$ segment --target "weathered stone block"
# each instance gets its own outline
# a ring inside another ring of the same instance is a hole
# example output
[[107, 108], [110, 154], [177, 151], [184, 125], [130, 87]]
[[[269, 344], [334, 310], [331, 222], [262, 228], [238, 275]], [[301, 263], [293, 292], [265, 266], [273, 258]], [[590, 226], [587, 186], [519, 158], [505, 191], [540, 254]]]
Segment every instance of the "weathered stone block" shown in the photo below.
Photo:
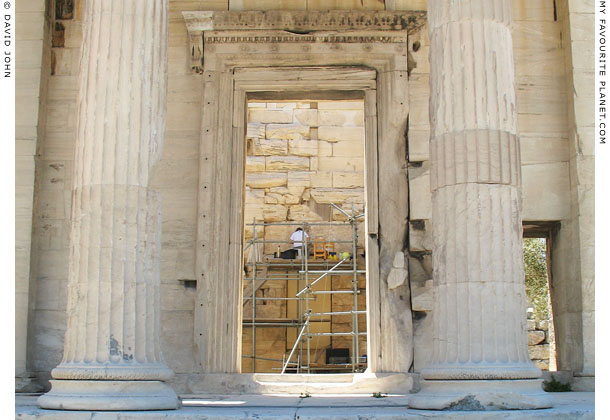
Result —
[[409, 162], [418, 162], [422, 161], [429, 160], [429, 146], [430, 134], [429, 129], [418, 128], [414, 128], [408, 130], [409, 158]]
[[263, 102], [248, 102], [247, 107], [250, 108], [259, 108], [266, 109], [267, 107], [267, 103]]
[[310, 170], [313, 173], [317, 172], [319, 169], [319, 161], [318, 157], [310, 157]]
[[364, 127], [364, 112], [357, 110], [319, 110], [318, 115], [318, 123], [320, 126], [355, 127]]
[[255, 174], [247, 174], [246, 177], [245, 184], [253, 188], [267, 188], [285, 186], [287, 183], [287, 175], [284, 173], [259, 173]]
[[310, 156], [318, 156], [318, 141], [314, 140], [294, 139], [288, 141], [289, 150], [288, 150], [290, 155], [311, 157]]
[[428, 280], [423, 283], [423, 286], [413, 284], [412, 291], [412, 296], [411, 300], [412, 304], [412, 310], [417, 311], [432, 311], [434, 307], [434, 299], [433, 280]]
[[185, 131], [177, 129], [179, 130], [166, 130], [162, 156], [161, 160], [170, 159], [181, 160], [181, 159], [198, 161], [199, 157], [199, 153], [200, 133], [197, 131]]
[[570, 185], [569, 166], [567, 162], [558, 162], [554, 163], [529, 165], [522, 166], [523, 182], [522, 192], [523, 200], [523, 220], [561, 220], [569, 217], [570, 207], [570, 196], [565, 192], [570, 190]]
[[323, 126], [318, 127], [318, 140], [325, 140], [330, 142], [345, 141], [364, 141], [365, 137], [365, 132], [364, 127], [341, 127]]
[[291, 156], [284, 156], [280, 157], [272, 156], [268, 156], [266, 159], [266, 171], [305, 171], [309, 170], [309, 159], [305, 157]]
[[318, 157], [318, 170], [323, 171], [333, 171], [348, 172], [364, 172], [364, 159], [348, 159], [341, 157]]
[[199, 163], [197, 159], [169, 159], [167, 160], [160, 160], [155, 166], [151, 176], [150, 185], [156, 188], [169, 188], [176, 189], [180, 187], [188, 188], [198, 184], [198, 168]]
[[409, 251], [429, 251], [433, 249], [432, 227], [429, 220], [411, 220], [409, 223]]
[[513, 3], [513, 17], [515, 21], [530, 21], [534, 22], [541, 21], [552, 21], [554, 15], [553, 2], [547, 1], [533, 2], [526, 0], [515, 0]]
[[[295, 230], [295, 226], [288, 226], [280, 225], [276, 226], [272, 225], [273, 226], [265, 226], [265, 239], [269, 241], [288, 241], [291, 235]], [[292, 247], [288, 244], [282, 244], [281, 247], [282, 250]], [[274, 252], [277, 245], [275, 244], [271, 244]]]
[[283, 123], [292, 123], [293, 119], [292, 112], [290, 111], [278, 110], [268, 110], [270, 109], [263, 110], [254, 108], [250, 108], [248, 111], [248, 121], [252, 123], [276, 124]]
[[318, 140], [318, 156], [332, 156], [333, 149], [332, 148], [332, 143], [330, 143], [326, 141], [322, 141]]
[[318, 103], [318, 109], [321, 110], [364, 110], [364, 101], [360, 100], [361, 101], [322, 101]]
[[288, 146], [286, 140], [276, 139], [261, 139], [255, 138], [250, 141], [251, 149], [251, 154], [259, 156], [287, 155], [288, 151]]
[[410, 209], [410, 215], [411, 219], [418, 219], [427, 220], [431, 219], [432, 209], [432, 198], [430, 188], [430, 177], [429, 166], [426, 161], [421, 167], [409, 167], [408, 172], [409, 177]]
[[347, 203], [351, 204], [353, 202], [357, 204], [360, 204], [364, 202], [364, 193], [363, 189], [333, 189], [315, 188], [311, 190], [311, 196], [319, 203], [333, 203], [338, 204]]
[[532, 346], [537, 345], [541, 343], [545, 340], [546, 336], [545, 332], [543, 331], [535, 330], [537, 331], [529, 331], [528, 334], [528, 345]]
[[337, 188], [364, 188], [364, 172], [333, 172], [332, 175], [332, 187]]
[[199, 131], [201, 128], [201, 118], [202, 114], [201, 109], [201, 104], [197, 102], [182, 102], [178, 103], [172, 103], [167, 110], [167, 122], [166, 124], [169, 129], [175, 130], [177, 129], [193, 131]]
[[247, 138], [265, 138], [265, 125], [260, 123], [248, 123], [247, 128], [247, 135], [246, 133]]
[[360, 158], [364, 159], [364, 154], [365, 152], [364, 147], [364, 143], [345, 141], [339, 141], [332, 145], [333, 152], [333, 156], [337, 157]]
[[[254, 235], [254, 227], [252, 226], [248, 226], [246, 225], [244, 229], [244, 239], [247, 241], [252, 239]], [[256, 230], [257, 236], [257, 237], [261, 238], [260, 237], [264, 236], [265, 228], [261, 226], [257, 226]], [[252, 222], [251, 218], [250, 220], [245, 220], [245, 223], [252, 223]]]
[[424, 268], [424, 265], [420, 259], [409, 256], [408, 261], [409, 272], [409, 276], [411, 284], [421, 284], [432, 277], [431, 272], [427, 272]]
[[310, 178], [311, 180], [311, 187], [316, 188], [333, 188], [333, 172], [327, 171], [317, 171], [315, 172], [311, 172]]
[[265, 197], [265, 202], [271, 203], [275, 200], [277, 200], [277, 204], [298, 204], [301, 200], [303, 193], [305, 187], [299, 186], [292, 186], [288, 187], [278, 187], [270, 188]]
[[195, 289], [188, 289], [176, 282], [171, 284], [165, 283], [161, 284], [161, 300], [162, 314], [164, 311], [179, 310], [193, 310], [195, 303]]
[[409, 124], [418, 127], [425, 127], [429, 125], [430, 118], [429, 113], [429, 98], [415, 98], [410, 100], [409, 115]]
[[548, 344], [543, 344], [545, 345], [528, 345], [528, 352], [530, 356], [530, 358], [534, 360], [535, 359], [542, 360], [549, 359], [549, 350], [550, 348]]
[[266, 127], [266, 139], [300, 139], [309, 138], [309, 134], [310, 130], [308, 126], [299, 125], [295, 124], [268, 124]]
[[546, 136], [531, 135], [521, 134], [520, 139], [521, 161], [523, 166], [534, 164], [547, 163], [565, 161], [569, 160], [569, 150], [567, 137]]
[[262, 156], [247, 156], [246, 159], [246, 172], [250, 173], [251, 172], [264, 172], [265, 170], [265, 158]]
[[294, 188], [298, 187], [302, 188], [311, 187], [310, 172], [289, 172], [288, 175], [288, 184], [287, 184], [289, 188]]
[[306, 126], [313, 127], [318, 127], [318, 109], [296, 109], [294, 112], [294, 123]]
[[[168, 78], [168, 102], [169, 106], [175, 106], [176, 103], [196, 103], [201, 101], [202, 97], [203, 84], [196, 74], [189, 74], [185, 75], [178, 75]], [[187, 40], [182, 38], [181, 42], [185, 42]]]
[[285, 204], [285, 199], [283, 195], [281, 194], [266, 193], [264, 197], [264, 204]]
[[321, 221], [322, 219], [318, 214], [311, 210], [308, 206], [304, 205], [294, 205], [289, 207], [288, 216], [288, 220], [295, 221]]
[[286, 221], [288, 208], [282, 205], [265, 205], [263, 208], [263, 215], [265, 222], [281, 222]]

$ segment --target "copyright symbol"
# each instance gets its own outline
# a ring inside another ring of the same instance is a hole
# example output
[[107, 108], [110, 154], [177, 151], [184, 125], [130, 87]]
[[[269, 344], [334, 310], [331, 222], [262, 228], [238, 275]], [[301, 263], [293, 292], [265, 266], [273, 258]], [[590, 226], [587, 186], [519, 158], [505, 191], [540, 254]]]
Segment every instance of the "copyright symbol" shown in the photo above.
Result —
[[10, 2], [8, 1], [7, 0], [4, 4], [4, 8], [7, 9], [9, 9], [11, 6]]

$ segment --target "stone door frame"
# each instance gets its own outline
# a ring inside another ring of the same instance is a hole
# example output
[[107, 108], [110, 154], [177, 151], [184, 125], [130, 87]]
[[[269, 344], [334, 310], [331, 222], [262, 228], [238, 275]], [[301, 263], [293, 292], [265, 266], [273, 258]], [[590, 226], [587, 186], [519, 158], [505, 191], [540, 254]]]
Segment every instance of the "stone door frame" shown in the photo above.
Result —
[[[204, 84], [200, 154], [196, 272], [198, 277], [194, 336], [203, 373], [241, 373], [242, 292], [241, 273], [243, 246], [243, 223], [246, 114], [246, 101], [248, 94], [259, 92], [361, 92], [365, 100], [365, 169], [367, 204], [366, 216], [368, 372], [380, 372], [382, 351], [392, 354], [402, 349], [384, 349], [384, 343], [398, 342], [390, 337], [383, 338], [383, 329], [378, 230], [380, 225], [378, 203], [391, 197], [388, 188], [380, 189], [377, 181], [379, 156], [377, 150], [390, 149], [390, 142], [404, 141], [404, 126], [408, 113], [407, 29], [371, 31], [366, 21], [339, 33], [315, 32], [303, 34], [285, 30], [261, 29], [246, 29], [242, 26], [254, 12], [221, 12], [223, 25], [230, 16], [236, 23], [220, 30], [215, 29], [213, 12], [184, 12], [191, 39], [191, 50], [195, 71], [202, 74]], [[268, 20], [272, 14], [257, 15], [259, 19]], [[334, 27], [340, 29], [342, 24], [333, 23]]]

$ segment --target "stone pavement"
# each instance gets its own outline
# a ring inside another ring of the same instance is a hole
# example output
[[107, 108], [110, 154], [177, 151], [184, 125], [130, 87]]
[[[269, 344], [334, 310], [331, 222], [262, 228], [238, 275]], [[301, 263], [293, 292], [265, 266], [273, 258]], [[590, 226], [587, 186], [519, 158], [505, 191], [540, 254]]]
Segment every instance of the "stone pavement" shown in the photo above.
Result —
[[410, 395], [391, 395], [384, 398], [374, 398], [370, 395], [313, 395], [307, 399], [294, 395], [182, 396], [183, 408], [174, 411], [122, 412], [91, 412], [46, 410], [38, 408], [35, 395], [16, 395], [16, 419], [25, 420], [43, 419], [48, 420], [146, 420], [167, 419], [172, 420], [253, 419], [294, 420], [314, 419], [345, 420], [351, 419], [364, 420], [378, 420], [428, 418], [451, 419], [576, 419], [595, 419], [594, 393], [569, 392], [571, 393], [553, 393], [554, 408], [537, 410], [470, 412], [460, 411], [431, 411], [406, 408]]

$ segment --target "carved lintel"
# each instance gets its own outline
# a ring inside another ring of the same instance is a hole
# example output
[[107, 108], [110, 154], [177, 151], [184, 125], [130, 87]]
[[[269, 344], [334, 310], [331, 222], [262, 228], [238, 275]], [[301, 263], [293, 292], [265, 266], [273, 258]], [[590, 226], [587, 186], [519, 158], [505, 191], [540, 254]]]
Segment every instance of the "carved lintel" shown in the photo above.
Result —
[[229, 43], [322, 43], [335, 44], [358, 43], [389, 43], [406, 44], [408, 35], [420, 29], [426, 21], [426, 11], [364, 11], [342, 10], [320, 11], [277, 11], [186, 11], [182, 12], [189, 35], [190, 45], [191, 67], [196, 73], [201, 73], [203, 68], [204, 44]]

